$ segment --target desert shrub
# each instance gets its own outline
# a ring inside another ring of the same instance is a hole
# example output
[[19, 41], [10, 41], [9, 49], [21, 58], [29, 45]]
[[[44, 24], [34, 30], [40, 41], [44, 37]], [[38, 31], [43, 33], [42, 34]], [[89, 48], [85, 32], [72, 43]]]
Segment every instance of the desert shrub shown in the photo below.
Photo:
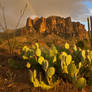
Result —
[[12, 68], [18, 69], [22, 69], [25, 68], [25, 62], [21, 61], [23, 62], [19, 62], [17, 59], [11, 58], [9, 58], [8, 61], [9, 66]]
[[81, 48], [83, 49], [84, 47], [84, 43], [81, 39], [80, 41], [78, 41], [76, 45]]
[[82, 39], [84, 40], [80, 40], [75, 44], [82, 49], [90, 49], [90, 44], [88, 40], [86, 39]]

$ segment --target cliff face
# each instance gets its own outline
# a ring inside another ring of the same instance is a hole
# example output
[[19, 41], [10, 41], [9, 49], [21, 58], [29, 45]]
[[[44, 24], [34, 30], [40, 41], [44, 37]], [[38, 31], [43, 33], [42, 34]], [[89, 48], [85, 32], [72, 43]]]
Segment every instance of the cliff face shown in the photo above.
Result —
[[31, 21], [32, 25], [31, 28], [35, 28], [33, 29], [37, 32], [43, 33], [46, 32], [47, 34], [54, 33], [57, 35], [59, 35], [59, 36], [64, 38], [68, 38], [71, 37], [69, 38], [75, 37], [76, 38], [83, 39], [88, 38], [88, 35], [85, 29], [84, 25], [83, 25], [79, 22], [72, 22], [70, 17], [64, 18], [59, 17], [55, 16], [51, 16], [47, 18], [42, 17], [40, 18], [35, 18], [34, 20], [28, 19], [32, 21], [32, 23]]

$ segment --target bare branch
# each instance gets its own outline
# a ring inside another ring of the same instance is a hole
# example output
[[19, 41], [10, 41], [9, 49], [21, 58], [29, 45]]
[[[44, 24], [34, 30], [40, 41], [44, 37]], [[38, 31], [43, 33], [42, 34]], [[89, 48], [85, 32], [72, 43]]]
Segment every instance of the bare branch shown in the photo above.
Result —
[[18, 22], [16, 26], [16, 29], [20, 24], [21, 20], [25, 12], [28, 5], [26, 4], [23, 10], [21, 11], [23, 11], [20, 16]]
[[[0, 23], [0, 26], [4, 31], [5, 29], [1, 22]], [[2, 12], [3, 7], [0, 2], [0, 8]], [[2, 15], [0, 14], [1, 19], [2, 17]]]
[[5, 30], [5, 29], [1, 23], [0, 24], [1, 29]]
[[4, 20], [5, 29], [7, 29], [7, 26], [5, 13], [4, 6], [2, 9], [3, 20]]
[[[16, 30], [17, 28], [19, 25], [24, 14], [28, 5], [26, 4], [23, 10], [21, 10], [21, 14], [19, 18], [18, 22], [16, 26]], [[14, 33], [14, 41], [12, 45], [12, 51], [14, 50], [16, 43], [16, 31]], [[23, 12], [22, 13], [22, 11], [23, 11]], [[12, 53], [13, 53], [14, 52], [12, 52]]]

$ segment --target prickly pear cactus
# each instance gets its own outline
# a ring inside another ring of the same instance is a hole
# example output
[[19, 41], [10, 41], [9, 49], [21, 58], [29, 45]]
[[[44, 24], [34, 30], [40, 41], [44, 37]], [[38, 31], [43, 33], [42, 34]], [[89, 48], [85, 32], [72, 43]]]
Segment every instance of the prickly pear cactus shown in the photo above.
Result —
[[45, 60], [42, 62], [42, 66], [45, 72], [47, 71], [49, 64], [47, 60]]
[[68, 68], [69, 75], [72, 77], [74, 77], [74, 75], [77, 76], [79, 70], [77, 69], [75, 63], [74, 65], [73, 63], [69, 65]]
[[67, 55], [66, 58], [66, 65], [68, 66], [71, 62], [72, 60], [72, 56], [71, 55]]
[[44, 59], [44, 57], [40, 56], [38, 59], [38, 63], [41, 64], [43, 63]]
[[54, 67], [50, 67], [49, 69], [48, 67], [47, 73], [46, 71], [47, 77], [52, 78], [52, 77], [55, 73], [55, 68]]
[[[81, 89], [86, 86], [86, 83], [92, 84], [92, 83], [90, 83], [92, 80], [92, 78], [90, 78], [92, 74], [91, 75], [92, 69], [92, 51], [90, 50], [83, 50], [78, 47], [75, 44], [72, 50], [73, 51], [69, 50], [71, 48], [68, 43], [65, 44], [65, 48], [60, 51], [59, 52], [53, 44], [52, 47], [47, 50], [45, 49], [41, 49], [41, 48], [37, 42], [32, 48], [33, 49], [30, 49], [26, 46], [24, 46], [23, 50], [22, 57], [26, 63], [26, 65], [25, 65], [29, 72], [30, 77], [30, 81], [33, 85], [35, 87], [41, 87], [43, 89], [50, 89], [54, 87], [60, 83], [59, 78], [64, 77], [61, 79], [68, 78], [70, 83], [70, 80], [74, 86], [79, 89]], [[84, 76], [86, 77], [81, 77]], [[43, 51], [44, 50], [46, 51]], [[86, 80], [87, 79], [89, 80]]]
[[81, 89], [85, 87], [86, 85], [86, 79], [82, 77], [80, 78], [77, 80], [76, 79], [75, 86], [76, 87], [79, 89]]

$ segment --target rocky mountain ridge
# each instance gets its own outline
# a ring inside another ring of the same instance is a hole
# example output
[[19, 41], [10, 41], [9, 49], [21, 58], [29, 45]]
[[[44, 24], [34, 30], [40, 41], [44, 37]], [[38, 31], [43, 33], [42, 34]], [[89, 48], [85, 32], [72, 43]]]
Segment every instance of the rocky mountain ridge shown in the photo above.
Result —
[[71, 17], [63, 18], [62, 18], [58, 16], [51, 16], [46, 18], [42, 17], [39, 18], [37, 17], [34, 19], [30, 19], [32, 18], [28, 17], [26, 25], [27, 30], [30, 32], [36, 32], [49, 34], [54, 33], [59, 36], [61, 37], [68, 38], [66, 39], [74, 37], [76, 38], [83, 39], [88, 38], [88, 34], [86, 30], [84, 25], [79, 22], [72, 22]]

